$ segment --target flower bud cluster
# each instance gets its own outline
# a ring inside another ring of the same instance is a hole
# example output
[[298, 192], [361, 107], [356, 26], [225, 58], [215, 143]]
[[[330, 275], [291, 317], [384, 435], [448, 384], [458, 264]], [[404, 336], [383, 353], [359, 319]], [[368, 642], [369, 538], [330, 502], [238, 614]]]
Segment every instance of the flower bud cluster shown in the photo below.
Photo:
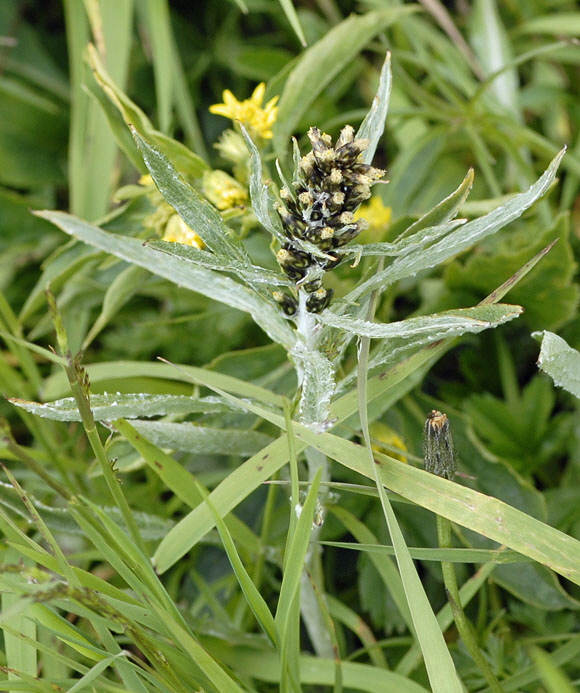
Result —
[[[371, 186], [384, 176], [384, 171], [363, 163], [361, 155], [368, 146], [368, 140], [355, 138], [354, 128], [346, 125], [334, 146], [330, 136], [315, 127], [310, 128], [308, 135], [313, 150], [301, 158], [294, 176], [293, 189], [281, 188], [280, 195], [282, 202], [277, 208], [287, 240], [277, 254], [278, 263], [285, 274], [296, 283], [297, 289], [307, 292], [306, 308], [309, 312], [320, 313], [330, 304], [333, 290], [323, 288], [323, 274], [339, 264], [340, 256], [334, 250], [345, 245], [367, 227], [364, 219], [355, 219], [354, 212], [359, 205], [371, 196]], [[296, 298], [275, 291], [274, 298], [287, 315], [293, 315], [297, 309]], [[314, 245], [320, 252], [310, 252], [304, 248], [306, 243]]]

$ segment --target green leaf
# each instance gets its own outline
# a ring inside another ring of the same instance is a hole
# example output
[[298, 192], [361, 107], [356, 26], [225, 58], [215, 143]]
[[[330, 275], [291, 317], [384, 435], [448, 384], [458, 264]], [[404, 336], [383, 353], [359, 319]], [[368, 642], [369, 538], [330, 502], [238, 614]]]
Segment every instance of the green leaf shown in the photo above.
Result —
[[143, 268], [134, 265], [125, 268], [119, 273], [108, 287], [105, 294], [101, 311], [89, 332], [83, 343], [83, 349], [87, 348], [98, 334], [103, 330], [114, 315], [141, 289], [148, 274]]
[[518, 120], [522, 120], [518, 96], [518, 75], [515, 67], [505, 68], [513, 61], [512, 50], [505, 27], [502, 23], [495, 0], [477, 0], [473, 9], [471, 20], [472, 27], [471, 36], [471, 41], [480, 63], [487, 75], [492, 75], [499, 72], [493, 79], [490, 86], [490, 91], [502, 107], [513, 114]]
[[261, 628], [269, 638], [272, 644], [276, 645], [277, 641], [276, 624], [267, 604], [249, 575], [240, 558], [232, 537], [225, 523], [212, 505], [207, 492], [203, 489], [204, 499], [212, 514], [224, 548], [227, 554], [241, 589], [252, 612]]
[[157, 148], [151, 144], [133, 128], [132, 130], [134, 138], [152, 177], [164, 198], [176, 211], [186, 224], [200, 236], [208, 248], [222, 258], [249, 263], [249, 258], [242, 245], [233, 238], [232, 231], [227, 227], [218, 211], [181, 177], [167, 157]]
[[379, 142], [384, 130], [388, 109], [391, 91], [392, 79], [390, 53], [387, 54], [381, 70], [378, 89], [373, 101], [371, 108], [362, 123], [357, 133], [356, 138], [363, 138], [369, 140], [369, 144], [363, 155], [363, 159], [364, 163], [371, 164]]
[[295, 340], [293, 331], [276, 306], [264, 299], [250, 289], [229, 278], [220, 275], [213, 271], [200, 267], [195, 267], [174, 257], [162, 254], [144, 246], [141, 240], [109, 233], [70, 215], [60, 212], [43, 211], [36, 214], [49, 220], [69, 235], [122, 259], [142, 267], [177, 284], [230, 306], [251, 314], [256, 323], [275, 341], [290, 349]]
[[[401, 496], [549, 567], [576, 584], [580, 584], [580, 542], [503, 502], [407, 465], [376, 452], [379, 475], [384, 485]], [[287, 440], [283, 436], [240, 466], [212, 492], [212, 502], [223, 517], [265, 479], [286, 463], [288, 458]], [[369, 466], [367, 449], [329, 433], [315, 433], [295, 422], [293, 428], [297, 454], [310, 445], [348, 468], [372, 479], [375, 473]], [[161, 543], [155, 555], [156, 568], [162, 573], [194, 545], [214, 524], [204, 507], [200, 507], [181, 520]], [[341, 421], [347, 406], [349, 415], [356, 404], [356, 392], [354, 397], [347, 395], [332, 408]], [[286, 425], [282, 417], [252, 405], [254, 412], [283, 429]], [[378, 376], [369, 381], [369, 398], [376, 397], [376, 388], [390, 379]], [[417, 360], [426, 357], [421, 352], [409, 360], [408, 368], [415, 368]], [[388, 386], [393, 387], [393, 377]]]
[[474, 333], [502, 324], [519, 316], [522, 311], [521, 307], [507, 304], [496, 304], [492, 306], [477, 306], [469, 308], [455, 310], [433, 315], [410, 318], [402, 321], [385, 324], [372, 322], [333, 314], [329, 309], [316, 317], [324, 324], [343, 329], [357, 335], [377, 339], [391, 339], [395, 338], [414, 339], [418, 337], [429, 341], [462, 334], [467, 332]]
[[306, 499], [302, 505], [293, 500], [291, 511], [298, 515], [298, 520], [289, 545], [286, 549], [285, 571], [283, 576], [275, 619], [276, 626], [280, 642], [284, 641], [284, 633], [292, 607], [295, 596], [299, 588], [301, 578], [304, 567], [304, 562], [312, 531], [315, 505], [318, 495], [318, 490], [322, 473], [322, 467], [319, 467], [313, 480]]
[[580, 289], [574, 281], [576, 266], [570, 240], [570, 226], [568, 213], [556, 217], [553, 224], [533, 231], [525, 224], [507, 234], [502, 234], [489, 239], [479, 247], [477, 253], [472, 253], [464, 260], [451, 263], [445, 270], [444, 279], [446, 288], [435, 305], [429, 305], [429, 310], [463, 304], [466, 299], [489, 292], [505, 277], [510, 275], [530, 257], [556, 238], [557, 242], [535, 270], [510, 293], [510, 299], [524, 308], [523, 319], [530, 328], [555, 330], [576, 315], [580, 293]]
[[516, 30], [518, 32], [529, 34], [551, 34], [569, 36], [580, 36], [580, 12], [559, 12], [552, 14], [536, 16], [518, 26]]
[[187, 245], [159, 240], [147, 241], [147, 246], [166, 254], [196, 266], [218, 271], [231, 273], [241, 278], [248, 284], [255, 286], [263, 284], [270, 286], [289, 286], [293, 284], [279, 272], [272, 271], [249, 263], [230, 260]]
[[358, 286], [345, 297], [345, 301], [354, 301], [378, 287], [385, 288], [397, 280], [414, 275], [419, 271], [436, 265], [489, 236], [521, 216], [529, 207], [546, 193], [555, 179], [556, 171], [565, 152], [564, 148], [552, 161], [542, 176], [526, 192], [518, 194], [485, 216], [469, 222], [450, 233], [429, 247], [397, 259], [389, 266]]
[[441, 201], [431, 210], [422, 216], [415, 222], [408, 227], [397, 239], [397, 241], [404, 237], [412, 236], [416, 238], [418, 232], [433, 226], [443, 226], [456, 217], [459, 209], [465, 202], [472, 188], [474, 179], [474, 169], [469, 169], [464, 179], [457, 189]]
[[[114, 426], [146, 461], [152, 471], [159, 477], [163, 484], [188, 506], [193, 509], [203, 502], [204, 497], [200, 491], [200, 484], [192, 474], [179, 462], [138, 433], [126, 420], [120, 419], [113, 422]], [[233, 514], [224, 519], [226, 524], [238, 546], [242, 546], [251, 551], [255, 550], [256, 544], [259, 540], [244, 523]]]
[[101, 89], [100, 93], [89, 85], [91, 92], [101, 105], [119, 145], [138, 169], [145, 172], [146, 168], [127, 126], [131, 124], [139, 132], [160, 149], [173, 163], [180, 173], [196, 178], [200, 177], [209, 167], [201, 157], [197, 155], [180, 142], [155, 129], [147, 116], [115, 83], [108, 74], [94, 47], [90, 44], [87, 49], [89, 63], [92, 69], [96, 81]]
[[[124, 418], [133, 419], [137, 418], [170, 414], [211, 413], [231, 411], [231, 405], [222, 402], [216, 397], [201, 398], [176, 395], [155, 395], [143, 393], [117, 394], [93, 394], [90, 398], [91, 408], [95, 421], [112, 421], [118, 418]], [[43, 418], [61, 421], [82, 421], [75, 399], [71, 397], [46, 403], [31, 402], [15, 398], [7, 398], [12, 404]]]
[[284, 12], [288, 21], [303, 47], [306, 45], [306, 39], [304, 35], [300, 21], [292, 0], [279, 0], [280, 5]]
[[145, 421], [135, 420], [131, 422], [135, 429], [153, 443], [162, 448], [169, 448], [188, 451], [198, 454], [250, 455], [254, 454], [271, 441], [271, 437], [258, 432], [235, 429], [211, 428], [188, 422], [184, 423], [172, 423], [157, 421]]
[[[91, 383], [102, 383], [112, 380], [117, 381], [122, 380], [129, 384], [133, 378], [138, 379], [148, 378], [188, 383], [191, 390], [191, 383], [202, 383], [211, 382], [213, 387], [218, 387], [230, 392], [255, 399], [259, 401], [282, 409], [282, 397], [260, 386], [223, 373], [187, 365], [155, 362], [151, 363], [127, 360], [91, 364], [86, 369]], [[51, 399], [67, 394], [70, 390], [66, 376], [62, 373], [58, 372], [46, 379], [44, 385], [43, 394], [46, 399]]]
[[556, 385], [565, 389], [576, 397], [580, 399], [580, 352], [570, 347], [564, 339], [549, 331], [535, 332], [533, 336], [541, 340], [541, 348], [538, 360], [538, 367], [550, 376]]
[[284, 151], [290, 137], [319, 94], [360, 52], [372, 38], [406, 14], [413, 12], [415, 8], [401, 7], [368, 13], [357, 16], [353, 15], [331, 29], [318, 41], [305, 51], [295, 65], [287, 81], [280, 99], [277, 123], [274, 129], [274, 149], [279, 153]]

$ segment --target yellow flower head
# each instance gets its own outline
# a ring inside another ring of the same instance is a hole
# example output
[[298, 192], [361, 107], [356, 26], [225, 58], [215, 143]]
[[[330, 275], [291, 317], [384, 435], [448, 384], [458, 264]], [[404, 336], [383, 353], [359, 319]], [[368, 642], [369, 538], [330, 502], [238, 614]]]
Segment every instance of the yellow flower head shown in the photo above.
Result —
[[363, 243], [378, 242], [383, 240], [389, 228], [391, 220], [391, 208], [385, 206], [382, 200], [379, 196], [373, 196], [368, 202], [360, 206], [355, 215], [356, 219], [365, 219], [369, 225], [362, 233], [359, 238], [359, 242]]
[[371, 437], [371, 448], [375, 451], [385, 454], [406, 463], [407, 459], [405, 455], [407, 451], [407, 446], [401, 437], [389, 426], [379, 421], [372, 423], [369, 429]]
[[257, 135], [265, 139], [271, 139], [273, 135], [271, 128], [276, 119], [278, 110], [276, 106], [279, 96], [274, 97], [262, 108], [266, 85], [262, 82], [255, 89], [251, 97], [243, 101], [238, 101], [230, 90], [225, 90], [222, 95], [223, 103], [211, 105], [209, 111], [214, 114], [221, 115], [235, 121], [240, 121], [253, 135]]
[[178, 214], [174, 213], [167, 222], [163, 236], [163, 240], [170, 242], [174, 242], [195, 247], [199, 249], [204, 249], [204, 244], [201, 238], [192, 230], [188, 227]]
[[381, 231], [390, 225], [392, 208], [385, 206], [382, 200], [379, 196], [374, 196], [365, 204], [361, 205], [356, 214], [357, 218], [361, 217], [367, 220], [369, 227], [376, 231]]
[[219, 170], [214, 170], [204, 174], [202, 182], [202, 189], [204, 196], [220, 210], [224, 210], [244, 206], [248, 200], [248, 191], [237, 180], [230, 176], [226, 172]]

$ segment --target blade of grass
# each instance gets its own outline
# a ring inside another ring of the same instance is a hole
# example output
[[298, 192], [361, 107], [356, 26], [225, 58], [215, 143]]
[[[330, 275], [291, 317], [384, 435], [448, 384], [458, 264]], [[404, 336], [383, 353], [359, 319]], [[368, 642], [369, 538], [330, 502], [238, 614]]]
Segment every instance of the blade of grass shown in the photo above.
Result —
[[224, 547], [241, 589], [245, 596], [248, 604], [258, 623], [273, 645], [277, 646], [277, 634], [274, 619], [266, 603], [250, 577], [241, 560], [232, 537], [225, 523], [214, 508], [207, 491], [198, 484], [198, 491], [208, 506], [213, 517]]
[[[361, 337], [358, 352], [358, 371], [357, 384], [359, 411], [361, 430], [367, 454], [368, 464], [372, 470], [374, 479], [387, 525], [395, 551], [397, 563], [413, 624], [413, 632], [420, 645], [430, 683], [434, 693], [462, 693], [463, 687], [457, 673], [452, 659], [412, 559], [376, 466], [374, 459], [369, 430], [367, 406], [367, 374], [370, 346], [370, 337]], [[367, 311], [366, 319], [370, 322], [374, 316], [380, 292], [376, 289], [371, 295]], [[379, 273], [382, 268], [382, 259], [378, 268]]]

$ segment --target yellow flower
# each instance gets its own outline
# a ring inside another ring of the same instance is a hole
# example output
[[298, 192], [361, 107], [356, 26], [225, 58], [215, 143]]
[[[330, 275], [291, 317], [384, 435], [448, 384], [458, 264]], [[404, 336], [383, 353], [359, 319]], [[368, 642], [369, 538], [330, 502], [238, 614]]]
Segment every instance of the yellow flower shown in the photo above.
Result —
[[154, 187], [154, 183], [153, 179], [150, 174], [145, 174], [140, 177], [138, 181], [139, 185], [146, 187]]
[[406, 463], [407, 459], [404, 453], [407, 452], [407, 447], [401, 437], [389, 426], [379, 421], [370, 424], [369, 431], [371, 438], [371, 446], [372, 450], [385, 454]]
[[262, 82], [255, 89], [251, 97], [243, 101], [238, 101], [230, 90], [225, 90], [222, 95], [223, 103], [211, 105], [209, 111], [214, 114], [221, 115], [235, 121], [240, 121], [253, 135], [257, 135], [265, 139], [271, 139], [273, 135], [271, 128], [276, 119], [278, 110], [276, 106], [279, 96], [274, 97], [262, 108], [266, 85]]
[[220, 210], [224, 210], [238, 207], [242, 207], [247, 203], [248, 197], [248, 191], [237, 180], [230, 176], [226, 172], [219, 170], [213, 170], [204, 174], [202, 181], [202, 189], [204, 196]]
[[219, 139], [214, 145], [224, 159], [238, 165], [245, 166], [248, 160], [248, 150], [242, 135], [231, 129], [226, 129], [222, 134]]
[[199, 249], [204, 249], [204, 244], [201, 238], [192, 230], [188, 227], [178, 214], [174, 213], [167, 222], [163, 236], [163, 240], [170, 242], [174, 242], [195, 247]]
[[379, 196], [372, 196], [369, 201], [361, 205], [355, 213], [355, 219], [365, 219], [369, 226], [362, 232], [358, 238], [358, 242], [364, 244], [384, 241], [387, 235], [390, 226], [391, 216], [391, 208], [385, 206], [382, 200]]

